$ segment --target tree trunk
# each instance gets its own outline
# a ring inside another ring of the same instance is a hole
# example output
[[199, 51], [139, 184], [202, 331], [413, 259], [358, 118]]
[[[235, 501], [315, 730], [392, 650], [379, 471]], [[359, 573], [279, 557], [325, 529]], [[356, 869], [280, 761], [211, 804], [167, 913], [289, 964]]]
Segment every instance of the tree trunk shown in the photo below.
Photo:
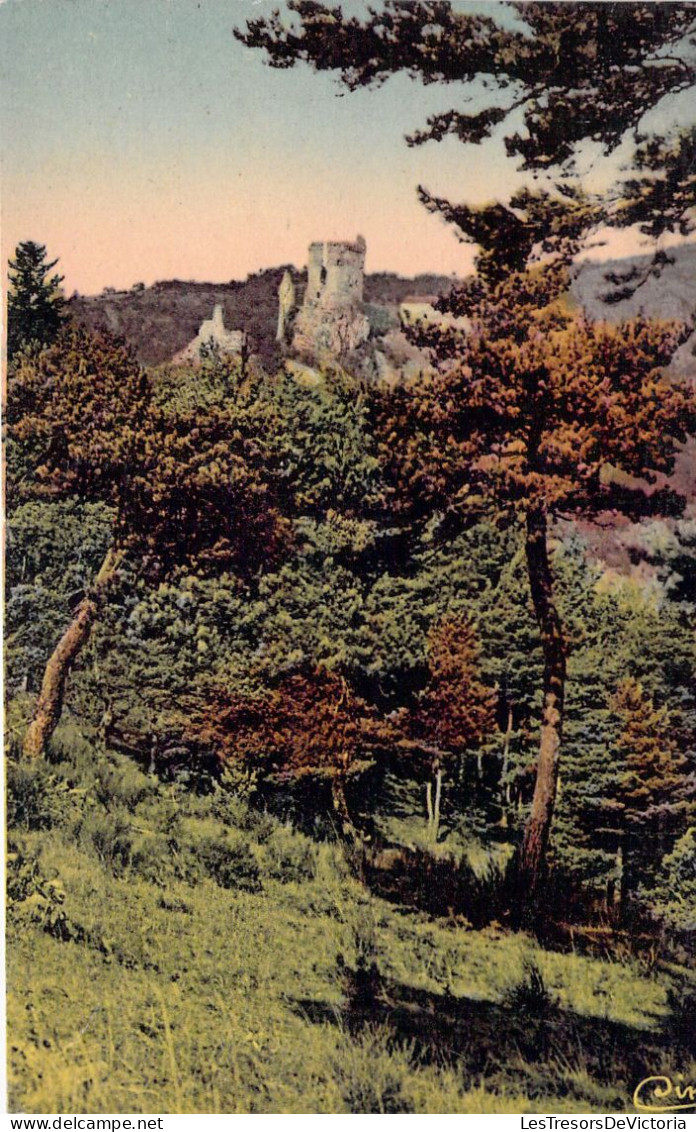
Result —
[[619, 915], [621, 922], [625, 922], [630, 901], [631, 894], [635, 887], [633, 864], [634, 844], [629, 830], [625, 830], [620, 850], [621, 856], [620, 885], [620, 902]]
[[510, 783], [506, 780], [509, 768], [510, 743], [513, 727], [513, 709], [510, 703], [508, 709], [507, 728], [504, 737], [502, 756], [501, 781], [503, 783], [502, 792], [502, 808], [501, 826], [507, 828], [509, 823], [508, 816], [508, 811], [511, 805], [511, 796]]
[[540, 742], [535, 787], [531, 809], [524, 832], [520, 855], [519, 874], [522, 896], [534, 902], [544, 875], [550, 831], [557, 791], [566, 670], [564, 637], [560, 618], [554, 602], [553, 580], [548, 557], [546, 512], [535, 508], [527, 514], [526, 554], [532, 599], [540, 632], [544, 661], [543, 704]]
[[331, 780], [331, 787], [332, 803], [334, 811], [340, 824], [340, 832], [345, 839], [352, 842], [359, 840], [358, 832], [354, 824], [347, 804], [345, 779], [343, 774], [339, 773], [333, 776]]
[[98, 573], [91, 591], [81, 600], [73, 619], [58, 643], [47, 663], [35, 711], [24, 740], [23, 755], [28, 758], [42, 757], [60, 719], [67, 679], [72, 665], [89, 638], [92, 626], [96, 618], [108, 584], [114, 577], [120, 557], [118, 552], [110, 548]]
[[436, 780], [435, 796], [433, 806], [433, 822], [432, 831], [433, 841], [437, 842], [439, 831], [441, 802], [442, 784], [442, 770], [439, 765], [436, 770]]

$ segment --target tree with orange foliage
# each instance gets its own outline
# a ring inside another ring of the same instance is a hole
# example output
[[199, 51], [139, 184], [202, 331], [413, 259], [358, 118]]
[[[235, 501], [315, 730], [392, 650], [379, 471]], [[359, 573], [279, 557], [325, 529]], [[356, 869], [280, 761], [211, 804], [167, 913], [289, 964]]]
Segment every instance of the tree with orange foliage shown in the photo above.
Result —
[[298, 782], [305, 777], [326, 781], [330, 784], [332, 805], [342, 835], [351, 839], [359, 835], [347, 798], [347, 784], [350, 778], [368, 769], [393, 738], [392, 730], [367, 703], [354, 693], [343, 676], [323, 668], [315, 667], [305, 672], [295, 672], [272, 681], [260, 682], [258, 691], [235, 692], [217, 682], [212, 685], [194, 703], [183, 728], [186, 740], [214, 752], [219, 760], [278, 781]]
[[[462, 240], [478, 244], [477, 278], [440, 305], [471, 320], [471, 335], [435, 325], [423, 335], [442, 371], [425, 389], [396, 389], [379, 408], [384, 465], [393, 472], [404, 519], [414, 521], [438, 512], [447, 519], [486, 508], [500, 514], [516, 512], [525, 523], [527, 566], [544, 655], [543, 713], [535, 793], [520, 853], [520, 886], [534, 898], [541, 882], [555, 801], [563, 718], [566, 642], [556, 604], [548, 547], [549, 525], [557, 515], [592, 515], [612, 507], [640, 515], [657, 502], [629, 488], [672, 469], [678, 445], [696, 424], [693, 396], [659, 376], [680, 339], [677, 328], [664, 326], [593, 327], [564, 307], [559, 295], [568, 282], [557, 263], [570, 260], [588, 233], [605, 223], [637, 223], [652, 234], [690, 230], [694, 203], [693, 132], [657, 140], [646, 127], [645, 117], [668, 95], [694, 89], [696, 70], [688, 44], [695, 28], [692, 4], [587, 3], [579, 11], [561, 3], [515, 3], [490, 7], [489, 12], [461, 11], [446, 0], [391, 1], [359, 18], [318, 0], [288, 0], [288, 10], [250, 20], [237, 39], [265, 52], [272, 67], [287, 68], [303, 61], [318, 72], [335, 72], [348, 90], [377, 86], [399, 72], [424, 83], [461, 84], [472, 106], [438, 112], [406, 140], [413, 146], [450, 137], [477, 146], [498, 131], [516, 167], [548, 177], [543, 191], [523, 191], [482, 206], [454, 205], [420, 189], [422, 203], [455, 225]], [[616, 182], [603, 198], [587, 198], [582, 181], [583, 149], [590, 143], [609, 155], [625, 143], [636, 176]], [[556, 267], [533, 267], [552, 253], [558, 258]]]
[[486, 511], [500, 517], [516, 514], [525, 524], [527, 572], [544, 655], [542, 719], [535, 791], [520, 850], [519, 867], [522, 890], [534, 896], [542, 880], [556, 795], [562, 737], [567, 645], [555, 597], [548, 542], [550, 526], [557, 517], [589, 517], [614, 510], [636, 517], [681, 504], [665, 485], [681, 443], [696, 429], [696, 402], [692, 390], [670, 380], [663, 372], [684, 331], [679, 325], [638, 320], [618, 326], [591, 323], [570, 309], [564, 296], [568, 280], [558, 265], [520, 273], [465, 297], [471, 324], [466, 332], [437, 327], [427, 333], [441, 361], [437, 376], [382, 396], [377, 412], [384, 466], [409, 515], [432, 512], [455, 518]]
[[103, 563], [48, 660], [33, 719], [24, 740], [24, 754], [30, 758], [42, 755], [59, 720], [68, 673], [90, 636], [92, 627], [125, 559], [149, 579], [161, 579], [184, 563], [202, 572], [230, 570], [249, 578], [276, 558], [286, 532], [276, 492], [280, 472], [273, 456], [273, 412], [268, 403], [248, 390], [223, 404], [189, 408], [158, 404], [150, 382], [127, 348], [108, 338], [71, 330], [37, 356], [20, 354], [8, 387], [8, 431], [12, 452], [8, 494], [13, 502], [29, 499], [100, 501], [113, 507], [113, 538]]
[[474, 627], [464, 615], [447, 615], [432, 627], [427, 643], [428, 683], [419, 696], [414, 711], [404, 714], [402, 727], [408, 738], [401, 739], [400, 747], [423, 758], [427, 767], [426, 800], [429, 832], [433, 842], [437, 840], [440, 820], [443, 774], [454, 759], [479, 745], [494, 725], [496, 694], [479, 681], [480, 644]]

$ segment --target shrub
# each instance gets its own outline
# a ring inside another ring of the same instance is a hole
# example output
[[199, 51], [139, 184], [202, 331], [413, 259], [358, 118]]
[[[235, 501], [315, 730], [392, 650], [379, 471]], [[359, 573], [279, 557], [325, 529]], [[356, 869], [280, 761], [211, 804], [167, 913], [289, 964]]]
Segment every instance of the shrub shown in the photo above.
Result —
[[415, 1109], [407, 1096], [406, 1091], [412, 1072], [408, 1050], [402, 1048], [390, 1050], [388, 1034], [380, 1030], [366, 1031], [359, 1039], [342, 1048], [340, 1060], [336, 1066], [336, 1075], [348, 1112], [354, 1114], [413, 1114]]
[[50, 829], [66, 820], [70, 809], [71, 799], [69, 785], [59, 778], [41, 761], [7, 761], [7, 823], [9, 828], [32, 830]]
[[667, 1001], [670, 1011], [665, 1024], [665, 1030], [679, 1050], [696, 1057], [696, 1031], [694, 1027], [694, 1020], [696, 1016], [696, 985], [682, 985], [668, 988], [667, 995]]
[[240, 815], [238, 827], [252, 835], [258, 844], [262, 845], [266, 843], [278, 828], [278, 820], [266, 812], [246, 806]]
[[314, 845], [307, 839], [287, 826], [279, 826], [272, 831], [265, 844], [264, 863], [264, 870], [266, 874], [282, 883], [296, 883], [314, 879], [317, 871], [317, 854]]
[[162, 886], [174, 878], [181, 879], [185, 876], [185, 867], [178, 850], [178, 846], [172, 838], [163, 833], [143, 830], [131, 845], [129, 865], [132, 872], [152, 883]]
[[241, 800], [251, 804], [258, 794], [259, 777], [258, 771], [238, 763], [227, 762], [221, 774], [219, 781], [218, 795], [237, 800]]
[[210, 836], [200, 840], [193, 850], [198, 863], [202, 866], [205, 874], [209, 876], [221, 887], [227, 889], [239, 889], [250, 892], [258, 892], [261, 888], [258, 864], [249, 846], [242, 842], [232, 842], [228, 838]]
[[507, 887], [507, 861], [488, 857], [475, 868], [466, 856], [458, 857], [421, 848], [403, 846], [385, 862], [379, 854], [367, 866], [367, 876], [373, 890], [379, 894], [438, 916], [464, 915], [474, 927], [479, 928], [501, 917], [508, 898]]
[[23, 929], [29, 924], [35, 924], [54, 937], [63, 940], [82, 940], [86, 937], [83, 929], [69, 918], [64, 907], [65, 892], [56, 872], [50, 877], [42, 867], [37, 856], [18, 843], [12, 842], [8, 845], [7, 862], [7, 909], [8, 925], [15, 925]]
[[95, 762], [95, 744], [88, 739], [82, 729], [85, 724], [78, 724], [75, 718], [66, 713], [63, 717], [52, 737], [47, 750], [47, 760], [52, 763], [73, 767], [84, 779], [92, 779]]
[[644, 905], [651, 914], [663, 919], [672, 926], [685, 931], [692, 932], [696, 931], [696, 828], [691, 828], [676, 842], [671, 852], [662, 859], [657, 879], [657, 887], [640, 893]]
[[130, 864], [133, 845], [133, 832], [128, 813], [118, 809], [111, 812], [96, 809], [92, 809], [85, 814], [80, 824], [79, 837], [84, 847], [94, 849], [101, 861], [115, 872], [121, 872]]
[[105, 806], [110, 808], [119, 804], [132, 813], [139, 804], [157, 792], [157, 785], [130, 760], [122, 759], [116, 764], [105, 760], [98, 765], [94, 790], [97, 799]]
[[5, 711], [5, 737], [7, 754], [9, 758], [18, 759], [20, 755], [23, 738], [33, 713], [34, 697], [27, 694], [20, 694], [8, 700]]
[[502, 1000], [504, 1006], [518, 1017], [525, 1018], [543, 1019], [549, 1016], [557, 1005], [557, 1001], [546, 986], [542, 972], [534, 960], [529, 959], [525, 961], [522, 979], [507, 990]]

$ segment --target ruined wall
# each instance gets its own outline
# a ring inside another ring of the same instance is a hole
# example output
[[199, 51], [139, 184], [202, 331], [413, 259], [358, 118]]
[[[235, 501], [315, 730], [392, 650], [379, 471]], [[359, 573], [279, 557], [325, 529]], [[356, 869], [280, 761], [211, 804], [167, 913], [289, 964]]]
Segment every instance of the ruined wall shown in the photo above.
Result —
[[246, 335], [244, 331], [238, 330], [227, 330], [224, 324], [223, 309], [221, 304], [215, 304], [212, 318], [202, 322], [197, 335], [173, 360], [176, 364], [199, 360], [202, 348], [211, 344], [218, 348], [221, 353], [231, 355], [242, 355], [246, 344]]

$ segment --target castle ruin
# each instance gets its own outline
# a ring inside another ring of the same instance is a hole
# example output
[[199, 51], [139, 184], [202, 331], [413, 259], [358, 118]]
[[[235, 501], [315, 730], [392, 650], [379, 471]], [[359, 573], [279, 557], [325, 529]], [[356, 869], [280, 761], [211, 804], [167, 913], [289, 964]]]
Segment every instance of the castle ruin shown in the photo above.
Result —
[[242, 330], [229, 330], [225, 327], [222, 304], [215, 304], [212, 318], [203, 321], [196, 336], [173, 360], [178, 364], [198, 361], [204, 354], [206, 349], [214, 348], [224, 355], [243, 355], [246, 347], [246, 333]]
[[360, 236], [353, 242], [314, 242], [309, 247], [306, 287], [302, 304], [298, 306], [291, 276], [286, 272], [279, 289], [279, 305], [278, 340], [300, 355], [316, 358], [341, 358], [367, 340], [370, 328], [363, 301], [364, 272], [366, 245], [364, 238]]

